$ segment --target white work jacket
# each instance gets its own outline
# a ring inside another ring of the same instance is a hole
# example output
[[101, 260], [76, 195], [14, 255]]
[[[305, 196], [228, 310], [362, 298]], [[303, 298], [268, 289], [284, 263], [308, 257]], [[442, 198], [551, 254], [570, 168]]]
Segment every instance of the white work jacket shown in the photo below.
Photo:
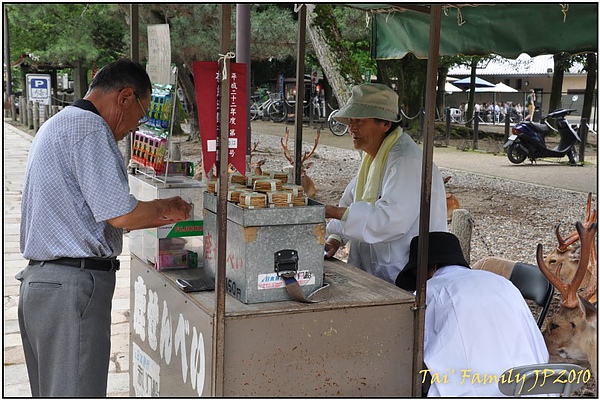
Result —
[[[504, 371], [517, 366], [548, 362], [549, 356], [543, 337], [521, 293], [508, 279], [488, 271], [470, 269], [454, 265], [440, 268], [427, 282], [424, 348], [424, 362], [435, 380], [429, 390], [428, 397], [503, 396], [498, 387], [498, 380]], [[527, 395], [527, 388], [523, 388], [522, 395]]]
[[[354, 195], [357, 179], [356, 175], [346, 188], [339, 203], [340, 207], [349, 207], [345, 221], [331, 219], [327, 226], [327, 234], [338, 234], [342, 239], [343, 244], [350, 242], [348, 263], [392, 283], [408, 261], [410, 243], [412, 238], [419, 234], [419, 217], [421, 190], [422, 150], [408, 135], [403, 133], [390, 150], [387, 158], [378, 200], [373, 204], [364, 201], [354, 202]], [[447, 231], [446, 196], [442, 177], [437, 167], [433, 165], [432, 174], [430, 220], [430, 231]]]

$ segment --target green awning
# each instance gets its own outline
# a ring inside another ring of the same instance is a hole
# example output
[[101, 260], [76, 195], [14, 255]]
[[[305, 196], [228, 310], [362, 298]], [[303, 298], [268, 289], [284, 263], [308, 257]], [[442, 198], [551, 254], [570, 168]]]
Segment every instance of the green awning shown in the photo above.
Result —
[[[531, 3], [505, 3], [499, 4], [484, 3], [480, 4], [443, 4], [439, 55], [486, 55], [490, 53], [513, 59], [524, 53], [534, 56], [542, 54], [598, 52], [598, 3], [541, 4]], [[374, 13], [372, 55], [375, 59], [399, 59], [412, 52], [417, 58], [427, 58], [429, 43], [429, 7], [399, 3], [389, 4], [350, 4], [351, 7], [363, 9]]]

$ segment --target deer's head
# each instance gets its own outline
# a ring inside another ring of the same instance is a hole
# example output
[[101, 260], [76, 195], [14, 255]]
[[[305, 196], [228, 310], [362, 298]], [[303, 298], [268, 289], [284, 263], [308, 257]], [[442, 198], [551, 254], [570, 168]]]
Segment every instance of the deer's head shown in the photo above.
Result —
[[[313, 180], [306, 174], [306, 170], [312, 166], [313, 162], [305, 163], [308, 158], [312, 155], [317, 148], [320, 136], [320, 130], [317, 130], [317, 132], [313, 148], [310, 152], [305, 151], [301, 159], [300, 165], [301, 175], [301, 184], [304, 190], [305, 195], [310, 198], [314, 198], [316, 195], [316, 188]], [[294, 166], [295, 164], [294, 158], [291, 156], [287, 145], [289, 138], [289, 131], [286, 127], [285, 141], [283, 137], [281, 140], [281, 144], [284, 151], [284, 154], [290, 165]]]
[[259, 143], [257, 140], [256, 142], [254, 142], [250, 152], [250, 166], [252, 167], [253, 171], [253, 175], [263, 175], [262, 166], [263, 165], [264, 165], [266, 161], [265, 159], [261, 159], [256, 161], [252, 161], [252, 158], [257, 151], [257, 147]]
[[[597, 286], [597, 261], [595, 243], [595, 237], [597, 230], [597, 222], [590, 223], [586, 226], [580, 222], [576, 222], [576, 229], [581, 245], [578, 266], [570, 283], [566, 283], [561, 277], [561, 271], [562, 265], [559, 265], [554, 273], [550, 271], [543, 258], [543, 247], [539, 243], [537, 249], [537, 263], [542, 273], [556, 288], [561, 293], [562, 301], [560, 310], [549, 319], [543, 334], [550, 354], [581, 360], [589, 360], [595, 375], [597, 363], [597, 340], [596, 307], [587, 300], [596, 295]], [[594, 265], [593, 271], [589, 286], [579, 294], [577, 293], [590, 263]]]
[[[560, 225], [556, 225], [555, 232], [558, 242], [557, 247], [550, 252], [545, 258], [545, 264], [552, 273], [558, 275], [563, 282], [572, 282], [578, 267], [580, 259], [580, 251], [579, 236], [577, 230], [572, 230], [564, 239], [560, 233]], [[591, 211], [592, 195], [589, 192], [587, 201], [585, 217], [583, 222], [583, 226], [588, 227], [597, 220], [597, 214], [596, 210]], [[588, 287], [593, 273], [596, 268], [595, 261], [595, 249], [594, 247], [593, 259], [588, 265], [587, 270], [579, 287]]]
[[[453, 216], [453, 213], [455, 210], [460, 208], [460, 205], [457, 197], [453, 194], [446, 192], [447, 217], [447, 221], [451, 221]], [[444, 185], [448, 183], [452, 177], [450, 176], [446, 176], [443, 181], [444, 181]]]

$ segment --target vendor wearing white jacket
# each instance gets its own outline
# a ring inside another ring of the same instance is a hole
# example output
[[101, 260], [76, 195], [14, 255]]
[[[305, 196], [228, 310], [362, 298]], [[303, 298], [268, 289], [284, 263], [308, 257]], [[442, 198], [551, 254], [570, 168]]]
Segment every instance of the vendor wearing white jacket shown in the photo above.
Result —
[[[349, 126], [355, 149], [364, 151], [362, 163], [358, 173], [347, 186], [337, 207], [329, 205], [325, 206], [325, 217], [331, 219], [327, 226], [326, 257], [333, 257], [341, 245], [350, 243], [348, 263], [392, 283], [408, 261], [410, 239], [418, 234], [421, 187], [422, 149], [401, 129], [398, 111], [398, 95], [386, 85], [369, 83], [355, 86], [348, 102], [334, 118]], [[447, 231], [446, 197], [442, 176], [434, 164], [432, 174], [430, 221], [430, 231]]]
[[[528, 306], [520, 292], [508, 279], [488, 271], [470, 269], [462, 253], [459, 240], [453, 234], [446, 232], [430, 232], [429, 237], [428, 264], [426, 292], [426, 305], [424, 332], [424, 362], [427, 367], [420, 371], [426, 385], [431, 384], [427, 397], [466, 397], [503, 396], [498, 387], [498, 382], [503, 372], [517, 366], [548, 363], [549, 355], [544, 339]], [[418, 236], [411, 241], [409, 262], [396, 279], [396, 285], [406, 290], [412, 291], [416, 290], [418, 249]], [[518, 387], [519, 394], [526, 395], [532, 386]]]

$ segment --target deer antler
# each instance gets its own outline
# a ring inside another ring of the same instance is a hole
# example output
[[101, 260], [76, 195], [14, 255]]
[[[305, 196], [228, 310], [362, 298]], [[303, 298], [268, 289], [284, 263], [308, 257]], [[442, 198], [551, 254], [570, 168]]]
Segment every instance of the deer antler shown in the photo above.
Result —
[[320, 136], [320, 131], [318, 128], [317, 132], [314, 145], [311, 151], [309, 152], [305, 152], [303, 157], [301, 163], [302, 164], [313, 154], [316, 149], [317, 148]]
[[557, 224], [555, 230], [555, 231], [559, 245], [558, 243], [557, 247], [556, 247], [559, 252], [563, 253], [567, 250], [568, 246], [569, 246], [575, 243], [579, 240], [579, 235], [578, 237], [577, 231], [574, 231], [569, 234], [566, 239], [563, 239], [559, 231], [560, 229], [560, 224]]
[[561, 266], [558, 267], [555, 274], [550, 271], [546, 265], [543, 258], [543, 248], [542, 244], [538, 244], [536, 254], [538, 266], [543, 274], [548, 280], [562, 294], [562, 305], [567, 308], [575, 308], [578, 306], [577, 291], [586, 273], [593, 245], [597, 227], [597, 223], [591, 223], [589, 227], [584, 226], [581, 222], [576, 222], [576, 228], [581, 241], [580, 256], [577, 270], [570, 284], [563, 282], [560, 278], [560, 274]]
[[591, 301], [593, 296], [597, 293], [597, 271], [598, 267], [597, 262], [597, 252], [596, 247], [594, 242], [592, 242], [590, 258], [590, 264], [592, 267], [590, 282], [588, 286], [580, 293], [580, 297], [585, 299]]
[[288, 143], [289, 135], [289, 131], [287, 127], [285, 129], [285, 144], [283, 138], [281, 138], [281, 144], [283, 148], [286, 159], [293, 165], [294, 163], [294, 161], [289, 152], [287, 144]]
[[[560, 223], [555, 229], [556, 234], [559, 244], [556, 249], [561, 252], [565, 252], [569, 246], [573, 244], [578, 241], [579, 237], [577, 231], [572, 231], [564, 240], [559, 232]], [[597, 211], [595, 208], [592, 213], [591, 210], [592, 194], [591, 191], [588, 195], [587, 203], [586, 207], [585, 218], [583, 222], [583, 227], [589, 227], [591, 223], [596, 222], [597, 220]]]
[[[281, 137], [281, 144], [283, 148], [285, 157], [293, 166], [294, 160], [291, 156], [287, 145], [289, 137], [289, 132], [286, 126], [286, 130], [285, 139]], [[320, 130], [317, 130], [314, 146], [310, 152], [306, 151], [303, 156], [301, 160], [301, 164], [303, 164], [314, 152], [317, 148], [320, 136]]]

